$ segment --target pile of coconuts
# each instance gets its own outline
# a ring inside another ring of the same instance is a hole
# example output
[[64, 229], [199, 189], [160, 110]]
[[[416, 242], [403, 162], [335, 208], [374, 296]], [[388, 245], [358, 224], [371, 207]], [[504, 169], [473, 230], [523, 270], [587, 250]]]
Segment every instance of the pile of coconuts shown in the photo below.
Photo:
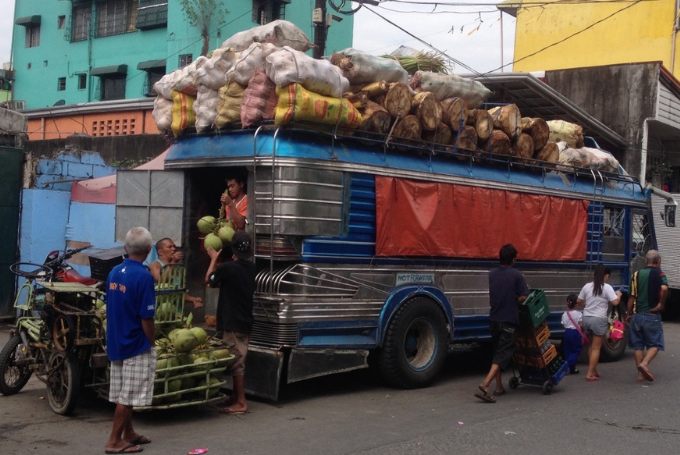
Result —
[[235, 232], [235, 228], [232, 221], [221, 218], [216, 218], [212, 216], [204, 216], [198, 220], [197, 225], [200, 233], [205, 235], [204, 242], [204, 248], [212, 247], [214, 250], [218, 251], [225, 247], [230, 245], [233, 236]]
[[[221, 381], [212, 375], [206, 382], [206, 372], [213, 368], [225, 365], [230, 355], [229, 349], [225, 347], [215, 349], [208, 345], [208, 334], [201, 327], [177, 328], [172, 330], [167, 337], [156, 339], [155, 348], [157, 352], [156, 375], [156, 386], [154, 392], [153, 406], [163, 403], [170, 403], [182, 400], [184, 393], [175, 393], [196, 388], [202, 388], [195, 392], [198, 397], [206, 397], [205, 387], [207, 386], [207, 398], [213, 398], [218, 394]], [[170, 393], [176, 394], [165, 397], [155, 397]]]

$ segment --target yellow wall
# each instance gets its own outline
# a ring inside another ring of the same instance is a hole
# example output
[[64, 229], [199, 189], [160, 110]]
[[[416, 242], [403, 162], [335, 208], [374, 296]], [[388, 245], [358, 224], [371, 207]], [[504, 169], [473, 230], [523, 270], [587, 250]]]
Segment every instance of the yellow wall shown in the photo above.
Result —
[[[597, 4], [589, 0], [583, 3], [561, 4], [547, 4], [544, 8], [525, 6], [517, 10], [517, 20], [513, 70], [522, 72], [584, 67], [637, 62], [662, 61], [665, 67], [672, 71], [677, 77], [680, 73], [680, 41], [676, 40], [675, 68], [671, 69], [671, 56], [676, 0], [643, 0], [636, 4], [624, 2], [605, 3]], [[556, 42], [560, 43], [532, 56], [527, 56]], [[602, 20], [602, 22], [572, 37], [568, 37]], [[627, 6], [629, 8], [607, 19], [603, 19]], [[510, 0], [505, 3], [517, 3]]]

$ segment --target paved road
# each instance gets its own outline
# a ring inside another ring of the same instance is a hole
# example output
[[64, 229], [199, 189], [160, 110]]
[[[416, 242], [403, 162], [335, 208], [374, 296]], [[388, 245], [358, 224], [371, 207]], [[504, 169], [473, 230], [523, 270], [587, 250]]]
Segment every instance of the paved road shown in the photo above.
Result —
[[[134, 414], [137, 429], [154, 440], [145, 447], [144, 454], [184, 454], [195, 448], [209, 448], [208, 454], [315, 454], [473, 454], [509, 453], [514, 454], [677, 454], [680, 443], [680, 417], [678, 393], [680, 389], [680, 323], [665, 323], [667, 351], [659, 355], [652, 368], [657, 380], [653, 383], [638, 384], [631, 352], [627, 352], [622, 362], [601, 365], [602, 381], [587, 384], [583, 374], [567, 376], [548, 397], [536, 388], [523, 386], [499, 398], [498, 404], [486, 404], [472, 397], [477, 385], [488, 366], [488, 358], [484, 351], [472, 349], [456, 349], [448, 358], [446, 370], [438, 382], [430, 388], [406, 391], [387, 388], [372, 381], [365, 371], [309, 381], [287, 387], [278, 403], [250, 400], [250, 413], [243, 416], [221, 416], [208, 406]], [[8, 397], [0, 396], [0, 454], [101, 454], [110, 430], [113, 408], [109, 403], [87, 395], [82, 398], [74, 416], [64, 417], [53, 414], [44, 398], [44, 386], [34, 378], [21, 393]], [[0, 325], [0, 345], [6, 343], [8, 327]]]

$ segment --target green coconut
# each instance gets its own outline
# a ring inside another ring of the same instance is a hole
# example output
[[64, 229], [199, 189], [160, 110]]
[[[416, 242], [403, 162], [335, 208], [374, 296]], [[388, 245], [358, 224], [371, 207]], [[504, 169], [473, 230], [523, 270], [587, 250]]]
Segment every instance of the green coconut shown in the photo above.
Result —
[[100, 308], [105, 307], [105, 302], [103, 300], [99, 299], [97, 299], [95, 303], [96, 310], [97, 309], [102, 309]]
[[229, 357], [230, 353], [229, 349], [217, 349], [212, 352], [212, 357], [215, 359], [223, 359]]
[[207, 235], [206, 236], [204, 240], [204, 245], [205, 249], [212, 248], [217, 251], [221, 250], [223, 246], [222, 240], [216, 235], [211, 233]]
[[193, 364], [195, 370], [208, 370], [212, 364], [212, 362], [210, 359], [203, 357], [199, 357], [194, 360]]
[[182, 378], [181, 390], [186, 390], [191, 389], [196, 387], [197, 382], [197, 378], [195, 377], [185, 377], [187, 378]]
[[191, 331], [198, 340], [199, 341], [198, 345], [202, 345], [205, 344], [208, 338], [208, 335], [204, 329], [200, 327], [194, 327], [190, 329]]
[[156, 319], [161, 321], [165, 321], [174, 320], [176, 316], [176, 308], [174, 304], [170, 302], [163, 302], [156, 310]]
[[210, 379], [209, 386], [205, 379], [202, 379], [197, 385], [197, 387], [203, 387], [208, 385], [208, 397], [210, 398], [214, 397], [218, 394], [220, 386], [220, 380], [212, 376]]
[[231, 229], [235, 230], [235, 228], [234, 223], [230, 220], [222, 220], [220, 224], [220, 228], [227, 227], [231, 228]]
[[180, 353], [185, 353], [189, 352], [198, 345], [198, 341], [195, 335], [191, 331], [190, 329], [179, 329], [171, 340], [176, 351]]
[[221, 239], [222, 243], [226, 245], [230, 243], [235, 233], [235, 230], [230, 227], [226, 226], [220, 228], [217, 233], [217, 236]]
[[216, 226], [216, 221], [215, 217], [211, 216], [204, 216], [197, 222], [197, 226], [201, 234], [208, 234], [213, 232]]
[[176, 392], [180, 390], [181, 390], [182, 383], [182, 379], [177, 378], [179, 379], [175, 379], [168, 381], [168, 393]]
[[181, 366], [193, 364], [194, 359], [193, 358], [191, 354], [179, 354], [181, 355], [177, 355], [177, 358], [179, 365], [183, 365]]
[[157, 360], [156, 365], [156, 371], [159, 372], [164, 373], [163, 369], [164, 370], [175, 367], [179, 366], [177, 358], [173, 357], [164, 357], [166, 358], [161, 358]]

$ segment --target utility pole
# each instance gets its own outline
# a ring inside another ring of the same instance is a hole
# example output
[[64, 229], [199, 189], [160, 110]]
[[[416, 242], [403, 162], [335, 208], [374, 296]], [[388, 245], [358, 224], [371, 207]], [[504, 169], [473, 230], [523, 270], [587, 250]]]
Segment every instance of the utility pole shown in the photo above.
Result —
[[326, 0], [315, 0], [315, 8], [312, 15], [312, 21], [314, 25], [314, 41], [315, 47], [313, 53], [313, 57], [317, 59], [323, 58], [325, 48], [327, 33], [326, 14], [327, 16]]

